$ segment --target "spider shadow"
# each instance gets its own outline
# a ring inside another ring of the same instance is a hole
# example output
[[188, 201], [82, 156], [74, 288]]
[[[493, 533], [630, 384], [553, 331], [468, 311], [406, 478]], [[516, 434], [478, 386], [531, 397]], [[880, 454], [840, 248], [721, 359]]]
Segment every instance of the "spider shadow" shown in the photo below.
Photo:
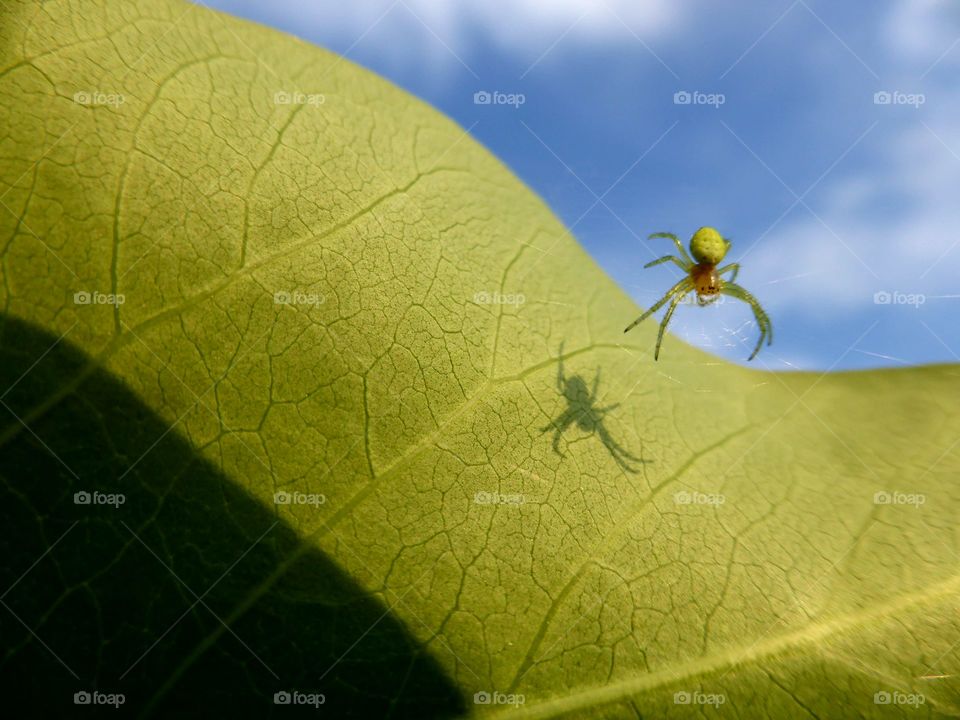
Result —
[[563, 360], [563, 344], [561, 343], [558, 353], [559, 357], [556, 384], [558, 392], [563, 396], [567, 406], [559, 416], [541, 429], [542, 433], [554, 430], [552, 445], [555, 454], [565, 457], [559, 446], [561, 436], [574, 424], [581, 432], [597, 435], [617, 465], [626, 472], [635, 473], [639, 471], [634, 464], [646, 464], [648, 461], [634, 455], [615, 439], [605, 422], [607, 414], [619, 407], [620, 402], [602, 407], [598, 405], [603, 396], [598, 396], [601, 374], [599, 367], [591, 383], [579, 374], [568, 377], [565, 372]]
[[[384, 601], [366, 591], [336, 561], [312, 546], [299, 555], [301, 537], [296, 527], [247, 490], [242, 477], [227, 476], [114, 376], [95, 368], [42, 413], [31, 416], [29, 409], [87, 368], [91, 358], [69, 342], [8, 316], [0, 321], [0, 548], [5, 561], [0, 569], [0, 690], [7, 702], [31, 708], [35, 717], [77, 717], [74, 692], [95, 690], [126, 695], [120, 716], [231, 717], [297, 715], [296, 708], [274, 705], [276, 692], [324, 693], [326, 702], [315, 717], [371, 718], [459, 717], [467, 710], [459, 688]], [[74, 497], [96, 489], [103, 495], [124, 494], [123, 504], [97, 504]], [[264, 582], [291, 557], [296, 557], [272, 585]], [[232, 614], [246, 598], [254, 598], [242, 613]]]

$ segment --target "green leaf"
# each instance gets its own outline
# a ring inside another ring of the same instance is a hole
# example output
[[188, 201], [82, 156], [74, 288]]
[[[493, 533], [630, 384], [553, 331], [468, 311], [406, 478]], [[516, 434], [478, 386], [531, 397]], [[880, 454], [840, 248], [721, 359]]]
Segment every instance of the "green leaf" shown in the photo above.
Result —
[[[0, 623], [6, 653], [2, 686], [8, 697], [29, 698], [34, 717], [70, 716], [75, 691], [123, 693], [130, 714], [179, 714], [265, 715], [277, 691], [324, 694], [323, 711], [339, 717], [416, 716], [453, 716], [464, 708], [457, 690], [377, 595], [359, 586], [321, 550], [302, 547], [296, 526], [220, 470], [112, 376], [97, 369], [26, 429], [15, 419], [64, 378], [82, 373], [91, 360], [66, 342], [9, 317], [3, 328], [0, 379], [6, 389], [2, 432], [21, 431], [4, 444], [0, 464], [4, 554], [9, 560], [3, 575], [6, 609]], [[97, 491], [103, 501], [77, 505], [74, 494]], [[231, 617], [239, 600], [256, 597], [256, 601], [241, 617]], [[269, 584], [263, 582], [296, 556], [282, 574]]]
[[[0, 7], [0, 224], [4, 425], [0, 430], [5, 562], [2, 630], [6, 698], [31, 696], [47, 714], [70, 712], [75, 691], [123, 692], [136, 713], [270, 712], [275, 691], [321, 692], [337, 716], [507, 714], [511, 717], [803, 717], [960, 716], [957, 536], [957, 366], [831, 374], [757, 372], [718, 361], [670, 336], [654, 364], [655, 323], [621, 332], [641, 311], [601, 272], [540, 201], [458, 126], [378, 77], [320, 49], [196, 5], [165, 1], [31, 3], [13, 0]], [[74, 505], [74, 492], [124, 493], [124, 505]], [[520, 709], [476, 702], [478, 692], [524, 701]]]

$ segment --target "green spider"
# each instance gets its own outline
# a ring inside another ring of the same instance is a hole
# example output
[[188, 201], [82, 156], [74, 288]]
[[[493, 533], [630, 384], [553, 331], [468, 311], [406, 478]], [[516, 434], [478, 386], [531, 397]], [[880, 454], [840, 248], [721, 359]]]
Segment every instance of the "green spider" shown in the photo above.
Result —
[[[760, 330], [760, 337], [749, 359], [753, 360], [759, 351], [766, 337], [768, 346], [772, 343], [773, 334], [771, 321], [756, 298], [746, 290], [733, 282], [739, 270], [739, 264], [732, 263], [718, 269], [717, 265], [723, 260], [732, 244], [713, 227], [700, 227], [691, 238], [689, 256], [676, 235], [665, 232], [653, 233], [650, 238], [666, 238], [674, 241], [682, 259], [672, 255], [664, 256], [645, 265], [645, 269], [668, 262], [673, 262], [685, 272], [686, 276], [669, 290], [663, 297], [623, 331], [628, 332], [669, 301], [670, 305], [660, 325], [655, 352], [655, 361], [659, 356], [660, 347], [665, 330], [678, 304], [691, 292], [696, 291], [699, 305], [706, 305], [721, 294], [740, 299], [751, 306]], [[721, 280], [721, 274], [732, 272], [730, 280]]]

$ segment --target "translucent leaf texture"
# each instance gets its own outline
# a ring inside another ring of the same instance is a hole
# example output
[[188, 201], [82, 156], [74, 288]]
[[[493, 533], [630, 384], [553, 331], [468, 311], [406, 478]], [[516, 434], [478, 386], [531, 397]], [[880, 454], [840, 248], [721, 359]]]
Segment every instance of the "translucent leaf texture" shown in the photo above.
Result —
[[[323, 692], [341, 716], [696, 717], [954, 717], [960, 714], [957, 513], [959, 369], [952, 366], [831, 375], [766, 373], [728, 365], [670, 338], [657, 365], [652, 360], [655, 324], [621, 332], [640, 311], [594, 264], [538, 198], [452, 121], [349, 61], [278, 33], [182, 2], [12, 2], [0, 7], [0, 302], [3, 308], [2, 540], [6, 559], [2, 619], [5, 694], [28, 694], [50, 712], [70, 706], [76, 689], [127, 692], [127, 708], [146, 714], [216, 707], [275, 711], [272, 694], [282, 689]], [[74, 505], [79, 490], [126, 494], [120, 508]], [[478, 692], [524, 695], [520, 708], [473, 702]], [[275, 504], [280, 492], [326, 502]], [[919, 694], [922, 706], [894, 701]]]

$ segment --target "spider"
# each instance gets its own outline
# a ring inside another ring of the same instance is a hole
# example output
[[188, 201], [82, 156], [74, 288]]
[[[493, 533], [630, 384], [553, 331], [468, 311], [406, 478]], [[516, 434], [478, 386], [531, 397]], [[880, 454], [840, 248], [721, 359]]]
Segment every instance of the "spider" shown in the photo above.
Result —
[[[739, 270], [739, 263], [733, 263], [717, 268], [730, 249], [731, 243], [713, 227], [700, 227], [691, 238], [689, 256], [676, 235], [665, 232], [653, 233], [650, 238], [666, 238], [674, 242], [681, 256], [666, 255], [646, 264], [644, 269], [671, 261], [687, 274], [683, 279], [667, 291], [664, 296], [623, 331], [628, 332], [669, 301], [670, 305], [660, 325], [655, 352], [655, 360], [658, 359], [663, 335], [678, 304], [691, 292], [696, 292], [699, 306], [707, 305], [721, 294], [740, 299], [751, 306], [760, 330], [760, 337], [748, 360], [753, 360], [761, 348], [766, 337], [768, 346], [772, 343], [773, 334], [771, 321], [756, 298], [741, 286], [734, 283]], [[731, 272], [730, 280], [722, 280], [721, 275]]]
[[592, 390], [588, 389], [586, 381], [579, 374], [567, 379], [564, 370], [561, 345], [561, 358], [559, 363], [556, 383], [558, 391], [563, 394], [568, 406], [559, 417], [540, 430], [544, 432], [553, 429], [553, 451], [562, 456], [559, 444], [562, 434], [574, 423], [583, 431], [591, 433], [596, 432], [616, 463], [624, 470], [636, 473], [635, 469], [629, 465], [627, 461], [644, 462], [617, 443], [604, 424], [606, 414], [620, 406], [620, 402], [604, 407], [596, 407], [598, 387], [600, 378], [599, 370], [594, 378]]

